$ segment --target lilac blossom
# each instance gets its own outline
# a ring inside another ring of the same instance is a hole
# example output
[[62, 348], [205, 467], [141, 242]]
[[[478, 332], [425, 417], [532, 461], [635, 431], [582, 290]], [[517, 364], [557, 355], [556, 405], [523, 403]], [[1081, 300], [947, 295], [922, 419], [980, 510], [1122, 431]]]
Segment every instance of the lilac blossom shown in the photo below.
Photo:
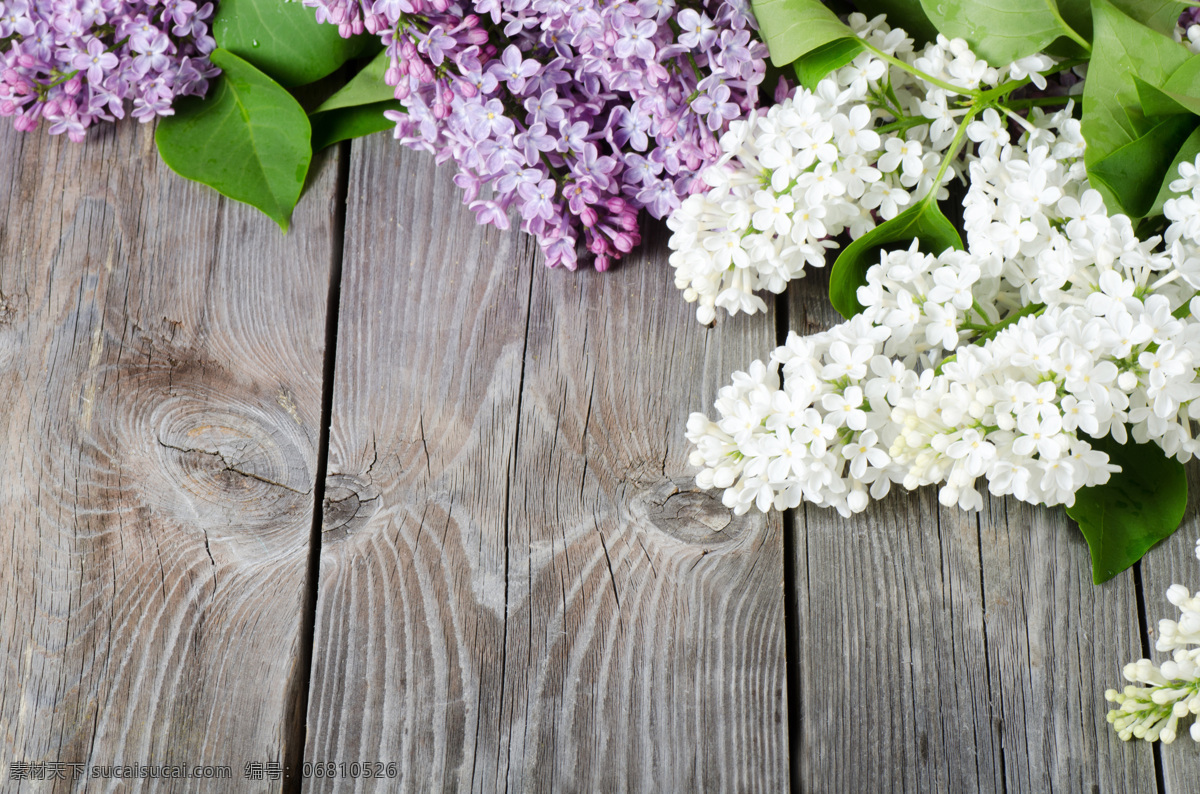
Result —
[[406, 109], [386, 112], [401, 143], [434, 154], [439, 162], [454, 161], [459, 171], [455, 181], [478, 221], [504, 228], [517, 217], [523, 230], [536, 236], [550, 265], [574, 269], [583, 250], [591, 254], [597, 270], [604, 270], [639, 243], [638, 213], [664, 218], [689, 195], [705, 188], [697, 174], [720, 157], [719, 138], [733, 119], [757, 106], [767, 50], [757, 37], [748, 2], [738, 0], [604, 0], [303, 0], [321, 22], [337, 25], [345, 37], [365, 30], [380, 37], [391, 61], [384, 77]]
[[26, 0], [0, 0], [0, 116], [12, 117], [15, 129], [32, 132], [45, 118], [50, 134], [66, 134], [72, 141], [83, 141], [87, 129], [96, 122], [122, 118], [131, 107], [131, 116], [143, 122], [172, 113], [172, 101], [179, 96], [205, 94], [209, 80], [218, 73], [206, 57], [216, 46], [207, 26], [214, 10], [211, 1], [198, 6], [193, 0], [63, 0], [30, 3]]

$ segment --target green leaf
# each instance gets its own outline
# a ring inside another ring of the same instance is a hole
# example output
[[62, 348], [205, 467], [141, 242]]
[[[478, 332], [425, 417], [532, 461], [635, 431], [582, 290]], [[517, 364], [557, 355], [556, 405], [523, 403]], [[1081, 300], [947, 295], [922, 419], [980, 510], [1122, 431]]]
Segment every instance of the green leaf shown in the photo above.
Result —
[[1161, 92], [1193, 113], [1200, 114], [1200, 55], [1193, 55], [1171, 74], [1161, 88]]
[[1093, 36], [1092, 10], [1090, 0], [1058, 0], [1057, 6], [1062, 17], [1067, 24], [1086, 40], [1091, 41]]
[[1139, 560], [1151, 546], [1171, 535], [1179, 526], [1184, 514], [1187, 500], [1187, 483], [1183, 465], [1173, 458], [1168, 458], [1154, 443], [1118, 445], [1110, 436], [1090, 443], [1096, 449], [1107, 453], [1113, 463], [1121, 466], [1122, 472], [1113, 475], [1106, 484], [1082, 489], [1076, 494], [1074, 505], [1065, 512], [1078, 523], [1089, 545], [1093, 566], [1093, 580], [1097, 584], [1107, 581]]
[[922, 5], [929, 19], [947, 37], [965, 39], [976, 53], [994, 66], [1004, 66], [1020, 58], [1040, 51], [1056, 39], [1068, 33], [1068, 28], [1059, 16], [1053, 0], [922, 0]]
[[1159, 88], [1134, 75], [1133, 79], [1137, 90], [1138, 98], [1143, 114], [1148, 117], [1160, 117], [1183, 114], [1191, 112], [1178, 101]]
[[1094, 164], [1087, 170], [1092, 184], [1101, 183], [1117, 201], [1116, 209], [1135, 220], [1150, 214], [1164, 180], [1170, 181], [1169, 170], [1176, 154], [1200, 123], [1193, 115], [1174, 115], [1162, 120], [1148, 132]]
[[938, 31], [926, 15], [920, 0], [856, 0], [855, 6], [869, 18], [885, 13], [891, 28], [902, 28], [916, 43], [918, 48], [924, 43], [936, 40]]
[[1167, 36], [1171, 35], [1175, 28], [1178, 18], [1187, 4], [1176, 0], [1111, 0], [1113, 6], [1119, 9], [1126, 15], [1142, 24]]
[[882, 246], [899, 241], [918, 240], [920, 249], [928, 253], [939, 254], [950, 248], [963, 249], [962, 240], [954, 226], [941, 212], [935, 200], [922, 200], [890, 220], [879, 225], [843, 249], [834, 264], [830, 276], [830, 300], [835, 309], [847, 318], [859, 313], [863, 308], [857, 297], [858, 288], [866, 284], [866, 274], [869, 268], [879, 262], [879, 252]]
[[317, 23], [313, 10], [294, 0], [222, 0], [213, 23], [213, 34], [219, 46], [241, 57], [286, 87], [305, 85], [331, 73], [349, 59], [357, 56], [372, 44], [373, 36], [363, 35], [345, 39], [340, 36], [337, 25]]
[[402, 104], [397, 100], [393, 100], [342, 108], [314, 113], [310, 118], [312, 129], [312, 147], [314, 152], [341, 141], [361, 137], [395, 127], [395, 122], [389, 120], [382, 114], [387, 110], [403, 110]]
[[[1082, 133], [1088, 144], [1084, 159], [1090, 172], [1095, 164], [1148, 132], [1155, 125], [1147, 121], [1141, 107], [1135, 75], [1151, 85], [1163, 85], [1169, 76], [1191, 57], [1187, 49], [1170, 38], [1128, 17], [1106, 0], [1093, 0], [1095, 35], [1084, 95], [1085, 112], [1082, 121]], [[1117, 203], [1116, 196], [1101, 184], [1098, 188], [1111, 207]]]
[[754, 0], [753, 10], [759, 26], [759, 32], [769, 49], [772, 63], [778, 66], [786, 65], [821, 46], [841, 39], [856, 38], [851, 29], [841, 22], [836, 15], [818, 0]]
[[830, 42], [802, 56], [794, 62], [796, 76], [802, 86], [814, 92], [818, 83], [828, 74], [850, 63], [863, 49], [861, 40], [856, 37], [840, 39]]
[[1148, 216], [1162, 215], [1163, 203], [1174, 195], [1169, 189], [1169, 184], [1177, 178], [1179, 165], [1184, 162], [1193, 163], [1200, 154], [1200, 126], [1191, 134], [1183, 144], [1166, 170], [1165, 174]]
[[383, 78], [391, 60], [385, 51], [381, 51], [344, 86], [316, 109], [313, 113], [319, 113], [339, 108], [373, 104], [394, 99], [394, 88], [387, 85]]
[[286, 231], [290, 215], [301, 193], [311, 159], [310, 124], [302, 108], [282, 87], [240, 57], [219, 48], [210, 53], [212, 62], [224, 72], [205, 98], [189, 97], [175, 104], [175, 114], [159, 121], [155, 136], [160, 155], [172, 170], [184, 177], [207, 184], [228, 197], [251, 204], [272, 218]]

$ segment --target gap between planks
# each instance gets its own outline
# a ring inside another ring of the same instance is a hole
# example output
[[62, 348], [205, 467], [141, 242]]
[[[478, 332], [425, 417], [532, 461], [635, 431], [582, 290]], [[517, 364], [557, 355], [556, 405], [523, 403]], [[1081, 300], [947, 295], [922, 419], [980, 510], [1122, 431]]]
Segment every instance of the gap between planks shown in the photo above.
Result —
[[338, 143], [338, 170], [334, 193], [333, 255], [330, 270], [326, 307], [325, 343], [322, 374], [321, 409], [312, 518], [305, 583], [304, 604], [301, 616], [300, 638], [294, 688], [294, 707], [289, 717], [290, 724], [285, 726], [284, 767], [292, 773], [285, 775], [282, 791], [290, 794], [303, 791], [304, 778], [302, 771], [307, 734], [307, 722], [319, 587], [319, 579], [323, 522], [337, 346], [338, 321], [340, 314], [341, 283], [345, 246], [346, 210], [352, 140]]

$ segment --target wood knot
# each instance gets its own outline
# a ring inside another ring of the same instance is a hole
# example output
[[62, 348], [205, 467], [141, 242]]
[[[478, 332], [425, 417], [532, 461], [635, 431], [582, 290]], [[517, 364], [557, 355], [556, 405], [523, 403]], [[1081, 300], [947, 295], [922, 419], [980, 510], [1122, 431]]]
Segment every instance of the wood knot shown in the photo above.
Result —
[[706, 545], [734, 543], [743, 536], [750, 523], [746, 516], [735, 516], [731, 510], [723, 505], [717, 492], [699, 490], [691, 478], [662, 482], [642, 488], [631, 498], [630, 506], [635, 518], [640, 518], [672, 538], [688, 543], [702, 543]]
[[[313, 443], [308, 434], [273, 400], [273, 390], [232, 380], [213, 382], [212, 371], [151, 364], [105, 374], [102, 368], [88, 373], [81, 385], [79, 426], [99, 449], [121, 465], [126, 481], [137, 483], [138, 501], [155, 516], [185, 526], [203, 526], [214, 543], [224, 542], [235, 553], [272, 556], [295, 545], [297, 523], [311, 515]], [[277, 545], [268, 541], [277, 535]]]
[[361, 478], [345, 474], [331, 474], [326, 479], [326, 488], [323, 507], [323, 526], [322, 539], [324, 543], [343, 539], [366, 524], [378, 509], [379, 501], [379, 492], [372, 483]]

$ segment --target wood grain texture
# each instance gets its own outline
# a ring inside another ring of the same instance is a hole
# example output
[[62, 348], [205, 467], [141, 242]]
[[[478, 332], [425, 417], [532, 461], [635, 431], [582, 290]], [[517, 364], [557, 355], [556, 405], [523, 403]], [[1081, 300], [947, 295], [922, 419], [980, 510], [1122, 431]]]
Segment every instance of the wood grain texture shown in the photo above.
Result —
[[[890, 495], [849, 520], [810, 504], [793, 511], [795, 591], [798, 646], [788, 672], [799, 671], [801, 694], [798, 781], [804, 791], [1000, 791], [1003, 787], [999, 725], [988, 677], [977, 517], [939, 506], [934, 489], [908, 492], [897, 486]], [[818, 271], [789, 287], [789, 326], [798, 333], [809, 334], [842, 321], [828, 302], [828, 271]]]
[[1126, 572], [1102, 585], [1093, 585], [1090, 558], [1084, 537], [1062, 510], [1030, 506], [1012, 499], [986, 499], [980, 525], [990, 674], [1002, 726], [1007, 791], [1095, 791], [1154, 792], [1157, 787], [1152, 749], [1143, 743], [1122, 743], [1105, 720], [1109, 706], [1102, 696], [1126, 662], [1140, 657], [1140, 627], [1133, 571]]
[[[1103, 693], [1124, 660], [1140, 657], [1136, 592], [1131, 572], [1103, 586], [1093, 586], [1087, 544], [1061, 511], [988, 498], [977, 516], [941, 508], [931, 487], [914, 493], [899, 491], [850, 521], [809, 506], [796, 512], [794, 552], [802, 698], [800, 780], [811, 790], [858, 790], [1155, 791], [1155, 766], [1148, 747], [1122, 744], [1106, 723]], [[791, 327], [807, 334], [839, 320], [826, 300], [827, 278], [821, 273], [791, 288]]]
[[[1170, 654], [1155, 650], [1159, 621], [1163, 619], [1178, 620], [1179, 610], [1166, 599], [1165, 593], [1172, 583], [1182, 584], [1194, 593], [1200, 590], [1200, 567], [1195, 554], [1196, 543], [1200, 535], [1200, 470], [1194, 460], [1187, 465], [1189, 499], [1183, 522], [1178, 531], [1164, 542], [1150, 550], [1140, 563], [1140, 569], [1146, 618], [1148, 656], [1138, 651], [1108, 672], [1109, 687], [1121, 690], [1127, 683], [1121, 673], [1122, 664], [1146, 657], [1159, 664], [1170, 658]], [[1171, 745], [1157, 745], [1163, 772], [1163, 794], [1200, 794], [1200, 776], [1197, 772], [1197, 744], [1191, 740], [1184, 725], [1177, 738]]]
[[93, 132], [84, 147], [42, 134], [20, 135], [0, 123], [0, 340], [0, 679], [0, 779], [7, 779], [11, 762], [230, 765], [233, 781], [205, 781], [204, 790], [243, 790], [242, 765], [247, 761], [281, 761], [293, 711], [306, 683], [297, 676], [298, 647], [315, 484], [326, 302], [332, 252], [336, 161], [326, 161], [309, 188], [287, 238], [255, 211], [172, 175], [157, 158], [151, 126], [123, 123]]
[[[370, 139], [353, 152], [337, 365], [306, 758], [397, 761], [405, 790], [516, 791], [779, 791], [785, 786], [787, 765], [781, 539], [778, 518], [733, 518], [713, 497], [693, 491], [683, 432], [688, 411], [708, 407], [729, 371], [770, 350], [774, 327], [770, 317], [704, 329], [672, 287], [661, 235], [613, 274], [547, 272], [528, 237], [475, 227], [444, 169], [388, 140]], [[311, 780], [311, 789], [368, 789], [364, 783]], [[379, 174], [400, 174], [386, 192], [370, 189]]]

